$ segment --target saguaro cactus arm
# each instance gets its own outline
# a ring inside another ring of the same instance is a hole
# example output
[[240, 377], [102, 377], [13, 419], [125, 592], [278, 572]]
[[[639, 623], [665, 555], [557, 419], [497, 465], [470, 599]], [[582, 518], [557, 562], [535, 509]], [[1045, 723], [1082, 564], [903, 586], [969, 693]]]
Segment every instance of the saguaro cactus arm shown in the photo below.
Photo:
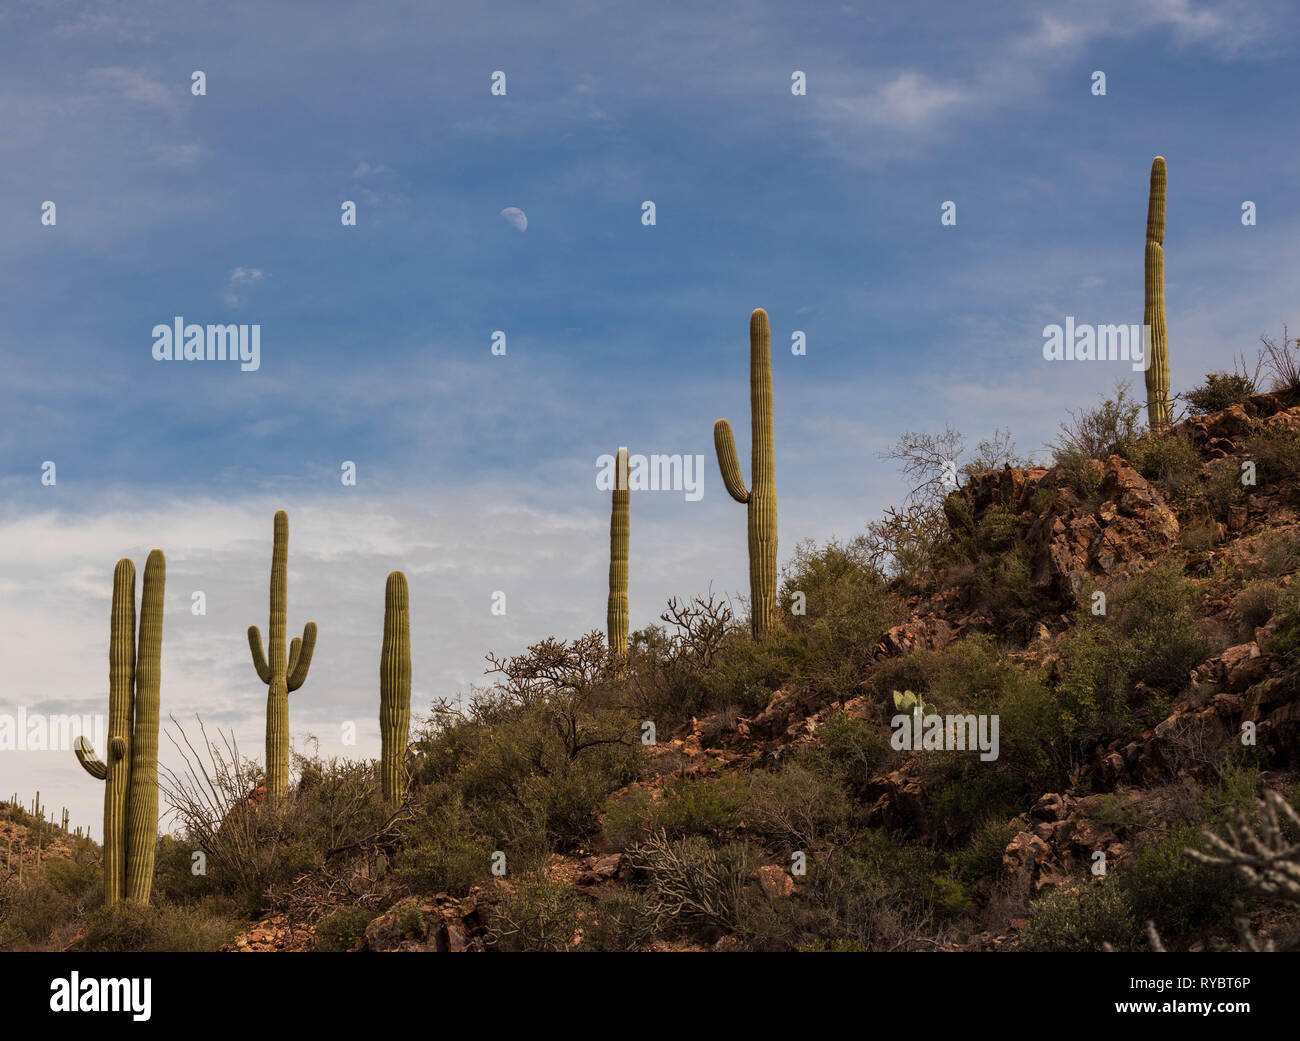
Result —
[[735, 446], [733, 432], [727, 419], [721, 418], [715, 422], [714, 431], [715, 447], [722, 477], [727, 491], [736, 501], [743, 504], [749, 502], [750, 494], [745, 487]]
[[317, 636], [317, 627], [315, 622], [309, 622], [305, 625], [302, 639], [295, 637], [292, 641], [287, 683], [288, 692], [293, 692], [300, 688], [306, 680], [312, 659]]
[[74, 754], [81, 765], [91, 776], [98, 780], [103, 780], [107, 777], [108, 767], [103, 761], [99, 759], [91, 743], [84, 737], [78, 737], [74, 746]]
[[265, 656], [260, 629], [255, 625], [251, 625], [248, 630], [248, 640], [254, 666], [260, 680], [265, 684], [269, 684], [271, 680], [270, 669]]

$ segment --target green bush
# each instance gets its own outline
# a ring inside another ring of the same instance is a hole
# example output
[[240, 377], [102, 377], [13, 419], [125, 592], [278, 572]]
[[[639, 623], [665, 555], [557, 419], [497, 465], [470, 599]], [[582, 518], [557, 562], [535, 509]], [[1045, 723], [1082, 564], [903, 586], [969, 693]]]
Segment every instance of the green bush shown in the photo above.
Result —
[[238, 925], [221, 908], [202, 904], [185, 908], [171, 905], [146, 906], [125, 903], [97, 909], [88, 916], [85, 932], [77, 946], [78, 950], [101, 952], [213, 952], [233, 940]]
[[829, 772], [820, 772], [814, 768], [815, 758], [805, 757], [773, 770], [756, 772], [752, 775], [744, 817], [749, 830], [783, 859], [796, 850], [808, 852], [834, 844], [851, 833], [854, 808], [840, 780]]
[[394, 872], [400, 882], [415, 892], [430, 893], [444, 892], [459, 896], [466, 894], [472, 885], [487, 874], [492, 847], [487, 840], [474, 833], [460, 793], [444, 784], [430, 786], [413, 793], [410, 820], [403, 825], [400, 846], [394, 860]]
[[721, 777], [680, 777], [671, 779], [664, 788], [659, 799], [652, 799], [648, 789], [634, 788], [610, 798], [606, 805], [603, 834], [613, 849], [628, 849], [658, 831], [662, 831], [670, 838], [680, 838], [692, 835], [720, 836], [736, 829], [740, 823], [740, 812], [746, 803], [748, 785], [744, 777], [725, 776]]
[[1280, 423], [1274, 423], [1249, 439], [1245, 447], [1245, 457], [1256, 462], [1257, 472], [1256, 480], [1260, 486], [1275, 486], [1284, 480], [1293, 479], [1300, 474], [1300, 428]]
[[494, 949], [505, 951], [562, 952], [573, 949], [578, 925], [578, 900], [574, 891], [565, 883], [553, 880], [542, 870], [515, 877], [512, 890], [495, 908], [489, 927], [487, 943]]
[[376, 911], [354, 906], [347, 906], [336, 909], [324, 918], [315, 927], [315, 941], [317, 950], [331, 952], [344, 952], [352, 950], [364, 936], [366, 927], [377, 917]]
[[1198, 928], [1220, 923], [1228, 917], [1235, 901], [1245, 894], [1233, 870], [1206, 865], [1192, 859], [1185, 851], [1189, 847], [1206, 852], [1210, 851], [1197, 826], [1186, 825], [1176, 829], [1167, 837], [1143, 847], [1131, 865], [1119, 877], [1134, 914], [1139, 921], [1153, 920], [1163, 940], [1168, 944]]
[[1221, 411], [1234, 404], [1242, 403], [1258, 391], [1252, 379], [1244, 374], [1224, 372], [1213, 372], [1206, 375], [1204, 384], [1187, 392], [1185, 396], [1191, 412], [1195, 414], [1204, 414]]
[[1180, 430], [1171, 430], [1161, 434], [1151, 434], [1136, 441], [1131, 447], [1126, 458], [1141, 475], [1170, 497], [1180, 499], [1195, 485], [1201, 470], [1201, 459], [1187, 434]]
[[1058, 889], [1032, 904], [1030, 926], [1019, 945], [1021, 952], [1091, 952], [1104, 950], [1107, 942], [1117, 951], [1140, 950], [1142, 932], [1122, 886], [1114, 879], [1107, 877], [1100, 880], [1084, 883], [1080, 888]]

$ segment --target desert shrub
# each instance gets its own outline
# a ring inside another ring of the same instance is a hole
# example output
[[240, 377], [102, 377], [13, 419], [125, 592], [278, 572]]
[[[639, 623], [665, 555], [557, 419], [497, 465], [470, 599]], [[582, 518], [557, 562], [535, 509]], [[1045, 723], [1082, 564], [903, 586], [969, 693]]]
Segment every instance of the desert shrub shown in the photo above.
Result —
[[742, 905], [741, 936], [753, 950], [921, 950], [942, 931], [941, 918], [968, 905], [970, 898], [958, 881], [948, 875], [941, 855], [887, 831], [872, 829], [859, 831], [851, 841], [809, 857], [808, 874], [798, 882], [797, 898], [780, 900], [748, 899]]
[[635, 952], [647, 950], [653, 940], [654, 920], [643, 894], [635, 892], [625, 892], [601, 901], [589, 938], [584, 940], [583, 949], [610, 952]]
[[1079, 466], [1080, 461], [1090, 459], [1105, 461], [1113, 453], [1127, 458], [1144, 430], [1141, 418], [1144, 404], [1133, 396], [1129, 384], [1125, 382], [1117, 385], [1113, 397], [1105, 399], [1095, 408], [1070, 413], [1071, 421], [1061, 424], [1058, 440], [1051, 446], [1055, 463], [1069, 469]]
[[[459, 794], [461, 831], [471, 845], [480, 837], [508, 853], [517, 870], [539, 866], [551, 852], [576, 847], [599, 829], [601, 809], [610, 793], [635, 779], [639, 769], [638, 715], [628, 708], [619, 664], [610, 657], [601, 634], [596, 631], [571, 642], [549, 639], [529, 647], [525, 653], [504, 659], [489, 657], [495, 682], [462, 707], [441, 701], [416, 737], [415, 785], [438, 785]], [[445, 861], [435, 872], [451, 866]]]
[[626, 849], [661, 831], [673, 839], [692, 835], [719, 836], [738, 828], [748, 792], [748, 785], [742, 777], [725, 776], [721, 777], [680, 777], [669, 780], [659, 799], [652, 799], [647, 789], [633, 788], [611, 797], [606, 806], [603, 829], [606, 840], [612, 848]]
[[1293, 669], [1300, 666], [1300, 586], [1292, 584], [1283, 594], [1277, 606], [1272, 624], [1274, 630], [1265, 643], [1264, 649], [1282, 660], [1286, 666]]
[[1257, 392], [1254, 381], [1248, 376], [1239, 372], [1213, 372], [1206, 374], [1204, 384], [1187, 392], [1184, 396], [1188, 402], [1190, 411], [1195, 414], [1204, 414], [1221, 411], [1234, 404], [1242, 403]]
[[830, 762], [844, 780], [850, 791], [859, 793], [874, 775], [878, 773], [891, 753], [887, 736], [878, 725], [840, 710], [830, 712], [817, 730], [817, 736]]
[[784, 857], [794, 850], [810, 851], [834, 842], [851, 830], [853, 807], [844, 788], [836, 777], [813, 768], [814, 757], [805, 757], [770, 771], [759, 771], [752, 775], [744, 816], [747, 827], [768, 847]]
[[1080, 887], [1058, 889], [1032, 904], [1030, 926], [1019, 946], [1019, 950], [1034, 952], [1082, 952], [1101, 951], [1108, 942], [1117, 951], [1142, 950], [1142, 932], [1123, 888], [1115, 878], [1105, 877], [1100, 880], [1084, 883]]
[[1289, 330], [1284, 323], [1281, 339], [1275, 339], [1266, 335], [1261, 337], [1264, 370], [1268, 372], [1272, 380], [1271, 389], [1275, 392], [1295, 391], [1300, 388], [1300, 341], [1289, 336]]
[[400, 844], [393, 864], [396, 877], [407, 887], [417, 892], [428, 893], [445, 892], [463, 896], [474, 883], [485, 875], [489, 863], [490, 843], [474, 832], [460, 792], [444, 782], [413, 793], [410, 819], [402, 824]]
[[783, 616], [767, 642], [753, 641], [747, 628], [735, 623], [727, 604], [712, 595], [685, 603], [672, 599], [660, 619], [665, 623], [634, 632], [629, 637], [629, 669], [626, 679], [636, 700], [638, 719], [653, 718], [662, 730], [696, 718], [729, 711], [750, 717], [766, 707], [773, 692], [793, 675], [795, 662], [808, 658], [805, 639], [786, 630]]
[[1201, 460], [1189, 437], [1182, 430], [1172, 430], [1159, 434], [1151, 434], [1133, 443], [1126, 458], [1140, 474], [1171, 498], [1182, 498], [1186, 492], [1194, 486], [1201, 469]]
[[179, 904], [190, 904], [215, 894], [220, 890], [208, 873], [194, 874], [193, 848], [179, 837], [171, 835], [161, 835], [158, 840], [155, 857], [155, 874], [152, 893], [155, 901]]
[[180, 828], [179, 841], [189, 850], [206, 854], [208, 877], [219, 891], [241, 901], [249, 912], [255, 913], [286, 899], [299, 875], [322, 870], [341, 853], [378, 850], [393, 839], [391, 809], [384, 803], [372, 762], [294, 756], [294, 770], [302, 780], [287, 796], [255, 795], [260, 775], [256, 764], [241, 758], [232, 739], [210, 740], [200, 723], [201, 740], [196, 748], [182, 731], [176, 744], [184, 763], [178, 770], [160, 770], [160, 791], [176, 815]]
[[[834, 688], [847, 689], [855, 681], [884, 632], [900, 618], [899, 606], [879, 569], [873, 565], [865, 537], [859, 536], [845, 545], [833, 540], [820, 547], [808, 539], [796, 546], [792, 560], [785, 566], [778, 600], [788, 631], [803, 638], [806, 650], [799, 674]], [[806, 613], [795, 614], [797, 605]]]
[[1236, 900], [1245, 894], [1233, 870], [1201, 863], [1188, 856], [1185, 850], [1189, 847], [1209, 852], [1198, 827], [1184, 824], [1159, 841], [1145, 845], [1119, 878], [1137, 921], [1153, 920], [1166, 944], [1198, 928], [1220, 923], [1228, 917]]
[[646, 894], [647, 906], [657, 933], [702, 927], [737, 933], [742, 927], [742, 902], [745, 888], [757, 866], [757, 860], [746, 845], [734, 844], [716, 848], [698, 836], [673, 841], [660, 831], [628, 852], [628, 859], [634, 869], [645, 874], [648, 882]]
[[1258, 560], [1253, 569], [1253, 573], [1263, 578], [1277, 578], [1294, 572], [1300, 568], [1300, 532], [1295, 528], [1265, 532], [1259, 539]]
[[124, 903], [97, 909], [88, 916], [84, 934], [76, 946], [78, 950], [104, 952], [213, 952], [234, 939], [237, 923], [225, 914], [224, 909], [213, 909], [204, 904], [186, 907], [170, 905], [146, 906]]
[[315, 941], [317, 950], [329, 952], [351, 951], [364, 936], [365, 929], [377, 916], [375, 910], [352, 906], [344, 906], [336, 909], [328, 914], [315, 926]]
[[1255, 581], [1245, 586], [1238, 594], [1234, 602], [1234, 607], [1241, 616], [1244, 623], [1252, 630], [1257, 627], [1266, 625], [1284, 601], [1284, 590], [1274, 581]]
[[1014, 821], [997, 818], [988, 818], [973, 831], [969, 844], [951, 857], [952, 868], [955, 875], [964, 881], [972, 883], [982, 879], [998, 877], [1002, 869], [1003, 852], [1021, 828]]
[[543, 870], [515, 877], [511, 892], [495, 906], [488, 929], [487, 942], [490, 947], [500, 951], [561, 952], [573, 949], [578, 926], [578, 899], [573, 889], [565, 883], [551, 879]]
[[[1300, 428], [1288, 424], [1274, 423], [1249, 438], [1244, 448], [1245, 457], [1256, 462], [1258, 483], [1275, 485], [1300, 474]], [[1240, 475], [1234, 472], [1234, 480], [1239, 484]]]
[[1060, 704], [1069, 717], [1069, 729], [1083, 740], [1117, 736], [1133, 723], [1133, 694], [1137, 683], [1172, 694], [1181, 689], [1191, 669], [1220, 648], [1209, 641], [1198, 624], [1194, 585], [1184, 578], [1176, 561], [1158, 565], [1110, 589], [1105, 617], [1081, 613], [1063, 647], [1062, 673], [1057, 687]]

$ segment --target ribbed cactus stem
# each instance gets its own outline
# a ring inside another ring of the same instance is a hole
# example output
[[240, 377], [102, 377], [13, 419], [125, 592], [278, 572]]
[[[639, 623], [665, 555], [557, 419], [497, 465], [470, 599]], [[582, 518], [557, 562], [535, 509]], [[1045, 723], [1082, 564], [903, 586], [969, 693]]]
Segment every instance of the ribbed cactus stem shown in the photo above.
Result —
[[1145, 285], [1144, 324], [1150, 331], [1148, 349], [1150, 361], [1145, 376], [1148, 401], [1148, 417], [1150, 429], [1159, 431], [1169, 426], [1170, 419], [1170, 381], [1164, 291], [1164, 255], [1163, 242], [1165, 233], [1167, 172], [1165, 159], [1158, 155], [1152, 162], [1145, 251]]
[[747, 504], [752, 627], [755, 638], [764, 639], [771, 629], [776, 597], [777, 509], [774, 474], [774, 435], [769, 318], [763, 309], [757, 309], [751, 314], [750, 335], [751, 428], [752, 432], [752, 490], [745, 489], [730, 425], [726, 419], [718, 419], [714, 428], [715, 447], [724, 484], [734, 500]]
[[630, 491], [628, 481], [629, 458], [627, 448], [620, 448], [616, 456], [615, 479], [611, 504], [609, 587], [607, 610], [607, 631], [610, 650], [617, 655], [625, 655], [627, 648], [629, 616], [628, 589], [630, 522]]
[[166, 563], [162, 550], [154, 549], [147, 559], [144, 574], [140, 612], [138, 652], [136, 662], [135, 692], [126, 842], [126, 900], [140, 904], [149, 904], [153, 877], [158, 825], [158, 741], [160, 713], [161, 654]]
[[411, 670], [408, 584], [403, 572], [393, 571], [388, 577], [386, 585], [383, 641], [381, 650], [380, 677], [381, 778], [384, 799], [392, 804], [400, 804], [404, 795], [405, 760], [409, 734]]
[[127, 812], [129, 788], [133, 689], [135, 666], [135, 568], [131, 559], [123, 558], [115, 566], [110, 627], [110, 659], [107, 770], [103, 831], [105, 904], [121, 902], [125, 895]]
[[288, 793], [289, 759], [288, 693], [299, 688], [306, 679], [316, 639], [315, 622], [306, 623], [301, 643], [295, 638], [296, 653], [291, 668], [286, 640], [287, 618], [287, 582], [288, 518], [284, 510], [275, 513], [273, 529], [273, 548], [269, 596], [270, 602], [268, 659], [263, 652], [261, 635], [256, 625], [249, 627], [248, 636], [253, 663], [259, 677], [268, 687], [266, 735], [266, 786], [269, 794], [282, 796]]
[[158, 814], [157, 757], [160, 710], [162, 624], [165, 580], [165, 558], [160, 550], [152, 550], [146, 565], [141, 610], [138, 655], [136, 645], [135, 566], [127, 557], [120, 560], [115, 567], [110, 624], [109, 721], [105, 761], [100, 759], [85, 736], [77, 738], [74, 749], [77, 760], [90, 776], [105, 783], [104, 839], [104, 903], [111, 905], [126, 899], [145, 905], [149, 902], [153, 876]]

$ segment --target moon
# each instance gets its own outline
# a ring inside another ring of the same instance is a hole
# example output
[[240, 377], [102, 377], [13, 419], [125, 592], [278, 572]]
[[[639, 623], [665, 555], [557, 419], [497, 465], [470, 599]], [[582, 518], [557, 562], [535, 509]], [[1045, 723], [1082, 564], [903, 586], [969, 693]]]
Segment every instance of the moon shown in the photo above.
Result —
[[500, 211], [500, 215], [519, 231], [524, 232], [527, 227], [527, 217], [523, 210], [516, 207], [508, 207]]

